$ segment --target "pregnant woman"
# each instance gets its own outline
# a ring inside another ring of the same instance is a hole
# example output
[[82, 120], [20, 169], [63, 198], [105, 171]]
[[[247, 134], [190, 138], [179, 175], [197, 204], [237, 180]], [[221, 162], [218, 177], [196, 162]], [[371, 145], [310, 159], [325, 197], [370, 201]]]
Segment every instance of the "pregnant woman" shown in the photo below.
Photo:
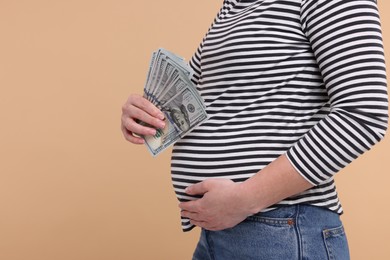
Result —
[[[198, 226], [203, 230], [193, 258], [198, 260], [219, 259], [223, 260], [270, 259], [292, 260], [297, 259], [349, 259], [348, 244], [340, 218], [343, 210], [337, 195], [334, 179], [334, 175], [382, 139], [387, 129], [388, 109], [386, 74], [380, 22], [376, 0], [226, 0], [190, 62], [195, 73], [193, 79], [206, 105], [210, 118], [174, 145], [171, 162], [172, 182], [178, 198], [184, 232]], [[132, 94], [123, 106], [122, 129], [125, 138], [133, 144], [142, 144], [143, 140], [137, 135], [154, 135], [157, 130], [137, 124], [139, 119], [158, 129], [164, 127], [163, 114], [143, 97]]]

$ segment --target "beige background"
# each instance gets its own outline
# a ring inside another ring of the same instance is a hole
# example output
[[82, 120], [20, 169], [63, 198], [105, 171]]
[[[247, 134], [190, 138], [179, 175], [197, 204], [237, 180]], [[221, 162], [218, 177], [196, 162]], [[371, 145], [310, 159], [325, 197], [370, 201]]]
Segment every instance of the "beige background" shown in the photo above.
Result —
[[[124, 141], [120, 129], [121, 107], [130, 93], [142, 91], [151, 51], [159, 47], [165, 47], [187, 58], [191, 56], [210, 24], [222, 1], [218, 0], [170, 0], [166, 1], [82, 0], [53, 1], [47, 0], [0, 0], [0, 236], [0, 260], [65, 260], [190, 259], [199, 231], [182, 233], [179, 224], [179, 211], [171, 185], [169, 171], [169, 151], [153, 159], [143, 146], [134, 146]], [[338, 188], [345, 210], [343, 219], [349, 237], [352, 259], [390, 259], [389, 235], [390, 231], [389, 187], [390, 179], [390, 139], [388, 135], [381, 143], [349, 166], [338, 175]], [[384, 12], [390, 8], [389, 1], [379, 1], [386, 51], [390, 51], [390, 17]]]

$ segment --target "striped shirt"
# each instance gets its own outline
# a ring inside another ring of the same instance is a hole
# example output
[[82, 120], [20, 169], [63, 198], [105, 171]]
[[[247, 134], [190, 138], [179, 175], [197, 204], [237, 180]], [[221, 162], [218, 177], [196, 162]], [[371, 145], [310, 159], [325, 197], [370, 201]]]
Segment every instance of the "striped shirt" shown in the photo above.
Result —
[[[285, 205], [303, 203], [326, 208], [341, 214], [343, 210], [338, 198], [333, 178], [335, 174], [382, 139], [387, 129], [388, 108], [386, 74], [380, 22], [376, 0], [226, 0], [190, 63], [195, 72], [193, 80], [205, 101], [210, 119], [175, 144], [172, 154], [171, 165], [173, 185], [179, 201], [196, 199], [184, 193], [185, 187], [209, 178], [227, 178], [237, 182], [245, 181], [284, 153], [295, 169], [315, 187], [277, 203], [264, 211]], [[187, 232], [193, 228], [188, 219], [182, 217], [182, 229]]]

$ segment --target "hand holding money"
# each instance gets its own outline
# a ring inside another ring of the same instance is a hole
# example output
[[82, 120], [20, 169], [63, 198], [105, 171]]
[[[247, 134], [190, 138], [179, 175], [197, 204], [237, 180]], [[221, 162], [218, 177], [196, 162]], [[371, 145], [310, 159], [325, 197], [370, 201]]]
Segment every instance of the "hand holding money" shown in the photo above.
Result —
[[[156, 128], [156, 134], [141, 134], [149, 150], [154, 157], [181, 138], [207, 119], [206, 108], [202, 99], [195, 86], [190, 80], [193, 74], [192, 70], [182, 58], [164, 49], [160, 49], [152, 54], [151, 60], [144, 90], [144, 97], [161, 110], [165, 118], [165, 126]], [[141, 119], [141, 125], [147, 128], [155, 125]]]
[[[164, 114], [155, 106], [149, 101], [142, 96], [133, 94], [134, 95], [130, 95], [128, 99], [122, 108], [121, 128], [125, 139], [134, 144], [145, 144], [144, 139], [139, 136], [155, 135], [157, 131], [156, 129], [163, 128], [165, 127]], [[148, 126], [144, 124], [139, 124], [140, 121], [145, 122]]]

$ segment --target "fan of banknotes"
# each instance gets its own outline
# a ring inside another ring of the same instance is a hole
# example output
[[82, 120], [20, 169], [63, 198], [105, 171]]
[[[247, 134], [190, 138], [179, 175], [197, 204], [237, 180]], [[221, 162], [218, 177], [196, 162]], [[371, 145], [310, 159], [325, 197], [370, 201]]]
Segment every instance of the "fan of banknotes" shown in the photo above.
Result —
[[[193, 71], [184, 60], [184, 59], [167, 50], [160, 48], [152, 54], [148, 73], [144, 90], [144, 97], [157, 106], [165, 115], [165, 129], [157, 129], [155, 136], [143, 136], [148, 149], [154, 157], [188, 133], [208, 118], [204, 102], [191, 79]], [[140, 122], [145, 125], [148, 124]]]

